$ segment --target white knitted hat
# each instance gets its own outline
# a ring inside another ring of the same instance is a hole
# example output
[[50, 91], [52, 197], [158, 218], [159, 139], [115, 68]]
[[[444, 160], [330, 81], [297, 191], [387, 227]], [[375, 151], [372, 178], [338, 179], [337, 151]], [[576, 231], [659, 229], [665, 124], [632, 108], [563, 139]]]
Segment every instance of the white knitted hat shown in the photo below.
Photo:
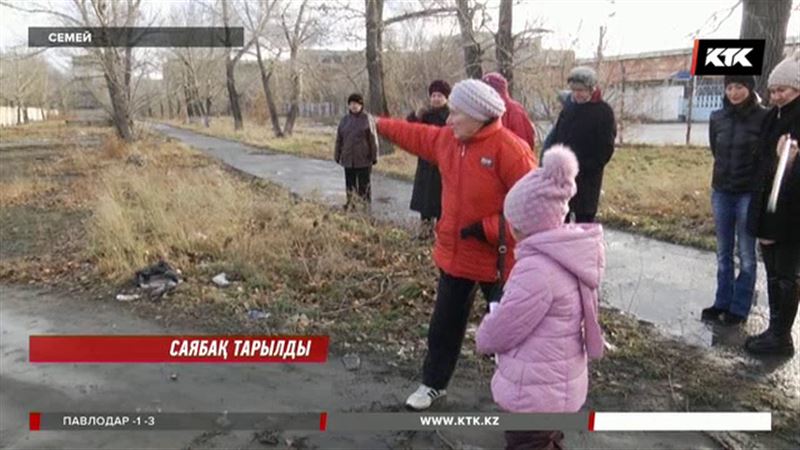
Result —
[[777, 65], [775, 66], [768, 78], [768, 87], [781, 86], [788, 86], [800, 90], [800, 49], [796, 49], [794, 53], [788, 56]]
[[449, 98], [450, 107], [454, 108], [479, 121], [484, 122], [502, 116], [505, 112], [505, 102], [493, 88], [481, 80], [473, 79], [468, 79], [457, 82], [453, 88]]

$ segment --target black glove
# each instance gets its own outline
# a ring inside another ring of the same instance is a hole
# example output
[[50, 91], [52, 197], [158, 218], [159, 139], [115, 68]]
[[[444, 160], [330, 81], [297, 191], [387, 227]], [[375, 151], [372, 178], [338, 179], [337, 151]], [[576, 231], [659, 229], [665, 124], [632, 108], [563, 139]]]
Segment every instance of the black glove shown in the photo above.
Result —
[[473, 237], [483, 242], [488, 242], [487, 238], [483, 229], [482, 222], [476, 222], [460, 230], [460, 235], [462, 239], [466, 239], [470, 237]]

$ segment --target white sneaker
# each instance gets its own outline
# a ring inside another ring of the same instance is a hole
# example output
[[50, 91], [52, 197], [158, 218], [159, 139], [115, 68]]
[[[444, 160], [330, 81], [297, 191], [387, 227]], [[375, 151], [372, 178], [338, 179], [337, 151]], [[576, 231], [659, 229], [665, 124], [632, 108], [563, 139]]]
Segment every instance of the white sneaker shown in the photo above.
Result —
[[406, 401], [406, 406], [415, 410], [423, 410], [428, 409], [432, 405], [434, 401], [442, 397], [446, 396], [446, 390], [438, 390], [421, 384], [416, 391], [410, 395]]

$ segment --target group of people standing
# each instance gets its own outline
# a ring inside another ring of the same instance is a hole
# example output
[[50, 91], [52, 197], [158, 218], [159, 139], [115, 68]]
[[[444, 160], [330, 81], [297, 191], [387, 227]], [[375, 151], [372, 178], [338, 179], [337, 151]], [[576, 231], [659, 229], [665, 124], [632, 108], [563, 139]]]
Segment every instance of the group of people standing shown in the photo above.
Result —
[[[423, 223], [435, 224], [434, 260], [440, 272], [435, 302], [428, 332], [428, 351], [422, 366], [422, 384], [405, 401], [409, 409], [424, 410], [445, 395], [459, 356], [476, 292], [480, 289], [487, 301], [487, 313], [477, 333], [478, 351], [496, 355], [498, 370], [492, 382], [494, 396], [500, 406], [510, 412], [576, 412], [584, 404], [588, 387], [587, 359], [602, 356], [603, 340], [597, 318], [599, 285], [604, 266], [602, 227], [594, 223], [603, 167], [613, 153], [614, 121], [612, 109], [602, 101], [593, 69], [575, 68], [569, 78], [575, 111], [564, 111], [555, 127], [557, 145], [545, 150], [539, 170], [535, 148], [535, 129], [523, 106], [509, 96], [507, 80], [498, 73], [487, 74], [482, 80], [468, 79], [451, 86], [439, 79], [429, 85], [429, 106], [409, 114], [406, 119], [377, 118], [375, 131], [403, 149], [419, 157], [411, 206], [420, 213]], [[558, 448], [564, 435], [557, 431], [507, 433], [510, 448]], [[355, 131], [362, 140], [374, 138], [363, 126]], [[352, 118], [344, 118], [338, 132], [345, 133]], [[580, 201], [569, 203], [577, 193]], [[575, 121], [587, 122], [576, 127]]]
[[[345, 167], [349, 200], [356, 195], [369, 200], [369, 168], [376, 162], [378, 134], [419, 158], [411, 205], [435, 236], [433, 258], [440, 275], [428, 333], [427, 354], [422, 366], [422, 383], [405, 401], [409, 409], [424, 410], [445, 395], [459, 357], [476, 291], [480, 289], [487, 301], [487, 310], [476, 334], [478, 351], [494, 355], [498, 366], [492, 381], [493, 397], [508, 412], [576, 412], [585, 404], [588, 388], [588, 360], [603, 356], [604, 340], [598, 321], [598, 292], [605, 264], [602, 227], [595, 222], [605, 166], [613, 156], [616, 131], [613, 109], [603, 100], [594, 69], [578, 66], [568, 75], [569, 96], [545, 142], [539, 169], [534, 128], [523, 106], [509, 97], [506, 79], [494, 72], [481, 79], [462, 80], [453, 86], [439, 79], [428, 87], [429, 105], [408, 115], [407, 119], [373, 118], [363, 112], [363, 101], [356, 93], [349, 98], [350, 113], [338, 126], [335, 159]], [[713, 204], [718, 236], [719, 284], [715, 305], [702, 311], [703, 319], [735, 323], [749, 312], [755, 277], [754, 238], [759, 237], [769, 282], [770, 324], [767, 331], [746, 341], [752, 352], [793, 352], [790, 330], [798, 307], [798, 268], [800, 264], [800, 164], [796, 164], [797, 146], [794, 142], [776, 208], [767, 207], [783, 142], [800, 137], [800, 52], [779, 64], [768, 79], [773, 110], [764, 111], [754, 93], [752, 78], [726, 77], [726, 107], [712, 117], [710, 139], [715, 160]], [[508, 448], [562, 448], [563, 433], [555, 431], [506, 432]], [[734, 281], [732, 251], [737, 238], [742, 260], [741, 275]]]
[[[794, 348], [791, 333], [800, 300], [800, 164], [796, 164], [797, 154], [797, 141], [800, 137], [800, 51], [796, 51], [774, 68], [768, 79], [771, 109], [764, 108], [755, 89], [755, 78], [751, 76], [727, 76], [724, 81], [725, 89], [723, 108], [711, 114], [709, 129], [709, 145], [714, 158], [712, 185], [712, 204], [717, 240], [717, 288], [714, 304], [702, 311], [702, 320], [728, 325], [737, 325], [745, 322], [752, 306], [757, 269], [756, 246], [758, 242], [766, 270], [770, 316], [767, 330], [746, 340], [745, 349], [754, 354], [794, 355]], [[785, 172], [778, 174], [778, 161], [784, 151], [789, 151]], [[739, 274], [735, 275], [734, 252], [739, 254]], [[774, 204], [769, 206], [771, 195]]]

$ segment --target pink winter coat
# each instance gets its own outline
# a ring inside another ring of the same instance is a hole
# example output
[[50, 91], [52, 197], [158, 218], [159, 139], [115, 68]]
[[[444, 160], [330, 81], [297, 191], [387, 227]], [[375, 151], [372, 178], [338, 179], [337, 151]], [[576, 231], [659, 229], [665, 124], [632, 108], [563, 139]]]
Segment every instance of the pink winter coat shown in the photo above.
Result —
[[477, 347], [480, 352], [497, 354], [497, 368], [491, 383], [494, 401], [509, 412], [574, 412], [579, 410], [586, 400], [588, 385], [587, 357], [594, 359], [602, 356], [604, 344], [597, 318], [598, 290], [605, 263], [602, 226], [595, 224], [568, 225], [532, 235], [518, 243], [515, 251], [516, 263], [507, 282], [501, 302], [493, 312], [485, 316], [477, 332]]

